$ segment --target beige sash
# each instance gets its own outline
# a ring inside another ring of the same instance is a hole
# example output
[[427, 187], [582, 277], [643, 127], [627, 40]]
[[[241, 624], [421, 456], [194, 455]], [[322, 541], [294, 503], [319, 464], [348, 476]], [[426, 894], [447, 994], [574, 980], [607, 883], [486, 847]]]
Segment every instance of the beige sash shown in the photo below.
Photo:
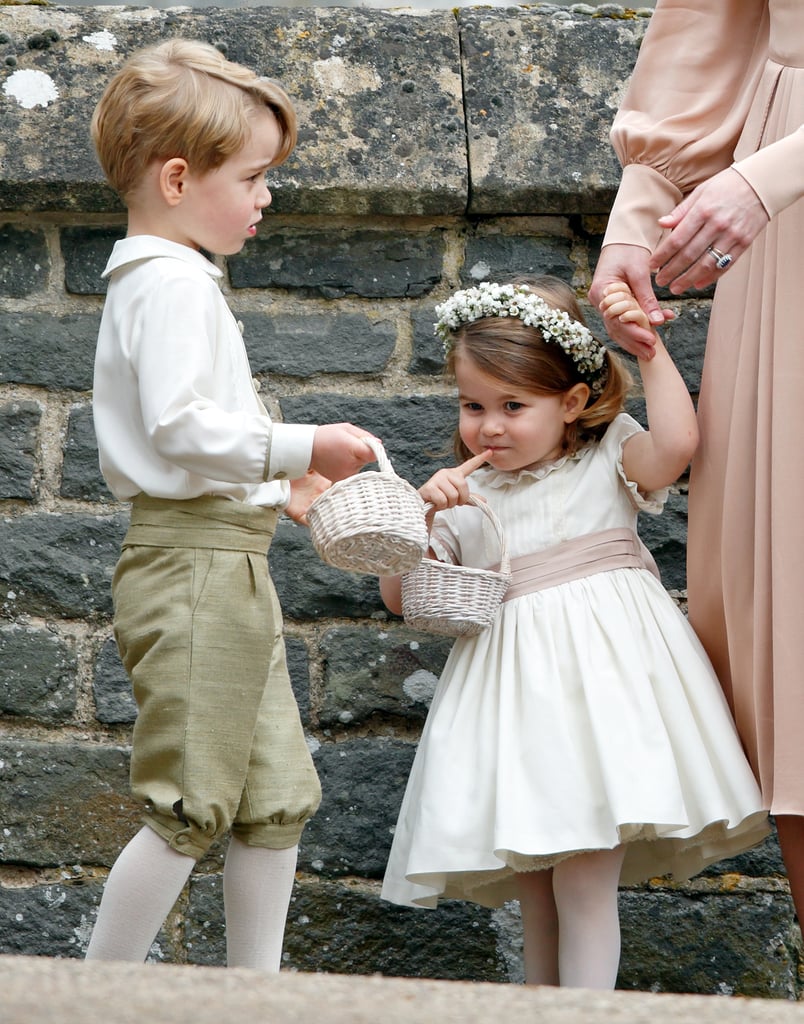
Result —
[[584, 535], [529, 555], [511, 559], [512, 580], [503, 600], [508, 601], [533, 592], [609, 570], [626, 567], [647, 569], [659, 578], [658, 568], [650, 553], [633, 530], [626, 528], [614, 528]]

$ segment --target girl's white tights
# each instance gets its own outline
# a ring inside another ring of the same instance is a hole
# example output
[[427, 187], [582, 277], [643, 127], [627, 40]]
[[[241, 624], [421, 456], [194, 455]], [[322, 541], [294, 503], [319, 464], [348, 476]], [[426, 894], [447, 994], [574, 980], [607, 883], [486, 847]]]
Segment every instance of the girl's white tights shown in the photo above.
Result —
[[86, 955], [86, 959], [144, 962], [160, 928], [179, 896], [195, 864], [194, 858], [176, 852], [158, 835], [146, 825], [124, 848], [110, 871], [104, 891], [97, 920]]
[[621, 846], [609, 851], [596, 851], [571, 857], [549, 870], [518, 874], [519, 890], [524, 939], [525, 981], [529, 984], [542, 984], [594, 989], [614, 989], [620, 958], [620, 933], [617, 897], [619, 880], [625, 849]]
[[[124, 848], [111, 870], [105, 887], [97, 920], [86, 955], [91, 960], [144, 962], [155, 938], [179, 896], [196, 862], [193, 858], [176, 852], [147, 825]], [[250, 847], [233, 837], [227, 851], [223, 878], [228, 965], [253, 968], [273, 972], [279, 971], [286, 918], [295, 874], [297, 847], [279, 850]]]
[[274, 973], [279, 972], [286, 919], [295, 875], [298, 847], [277, 850], [250, 846], [232, 837], [227, 853], [224, 867], [223, 884], [226, 923], [227, 963], [229, 967], [247, 967]]

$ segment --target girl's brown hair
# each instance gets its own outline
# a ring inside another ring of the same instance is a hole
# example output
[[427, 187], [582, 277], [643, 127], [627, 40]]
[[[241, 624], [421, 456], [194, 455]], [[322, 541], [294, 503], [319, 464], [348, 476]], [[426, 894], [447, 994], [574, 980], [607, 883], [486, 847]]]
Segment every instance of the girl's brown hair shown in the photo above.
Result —
[[[496, 380], [536, 394], [562, 394], [578, 383], [590, 383], [579, 372], [571, 357], [557, 344], [545, 341], [540, 330], [512, 317], [486, 317], [461, 326], [453, 332], [454, 343], [447, 356], [445, 371], [454, 378], [456, 357], [469, 358], [480, 372]], [[600, 439], [611, 422], [622, 410], [633, 380], [622, 359], [606, 348], [605, 366], [600, 375], [605, 382], [600, 394], [591, 394], [585, 408], [574, 422], [567, 424], [563, 444], [566, 453], [572, 454], [585, 443]], [[545, 275], [533, 278], [518, 278], [510, 283], [526, 286], [554, 308], [565, 311], [573, 320], [586, 324], [573, 290], [558, 278]], [[454, 439], [454, 452], [459, 463], [469, 459], [473, 453], [465, 446], [457, 429]]]
[[140, 183], [147, 167], [154, 161], [183, 157], [195, 173], [203, 174], [216, 169], [245, 146], [251, 131], [249, 118], [255, 109], [268, 109], [276, 116], [281, 132], [281, 146], [273, 165], [282, 164], [296, 145], [296, 117], [291, 101], [283, 89], [277, 84], [226, 58], [212, 45], [191, 40], [175, 39], [136, 52], [109, 83], [95, 110], [91, 126], [92, 139], [106, 177], [124, 201]]

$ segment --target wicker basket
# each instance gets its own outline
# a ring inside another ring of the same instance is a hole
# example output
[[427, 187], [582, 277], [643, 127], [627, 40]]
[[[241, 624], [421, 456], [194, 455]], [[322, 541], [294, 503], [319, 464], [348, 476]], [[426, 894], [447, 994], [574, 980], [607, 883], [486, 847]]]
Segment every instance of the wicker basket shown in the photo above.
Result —
[[335, 567], [349, 571], [378, 575], [397, 575], [411, 569], [421, 561], [428, 548], [428, 533], [425, 520], [425, 505], [417, 490], [395, 473], [381, 443], [372, 438], [366, 438], [379, 464], [379, 471], [365, 471], [335, 483], [312, 503], [306, 515], [314, 547], [322, 559]]
[[505, 539], [499, 519], [486, 503], [472, 497], [469, 502], [478, 507], [488, 518], [496, 531], [500, 544], [501, 557], [499, 570], [489, 570], [453, 564], [426, 558], [402, 577], [402, 611], [406, 623], [416, 629], [449, 636], [463, 636], [474, 635], [491, 625], [510, 582], [510, 562]]

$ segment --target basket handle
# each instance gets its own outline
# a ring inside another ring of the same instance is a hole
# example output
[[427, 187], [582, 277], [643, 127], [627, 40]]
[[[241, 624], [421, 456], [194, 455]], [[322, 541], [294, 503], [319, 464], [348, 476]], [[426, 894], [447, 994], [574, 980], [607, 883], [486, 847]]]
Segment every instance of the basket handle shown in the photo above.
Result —
[[[470, 494], [466, 503], [477, 507], [489, 520], [496, 533], [501, 552], [500, 565], [500, 571], [505, 575], [510, 574], [510, 559], [507, 544], [501, 522], [488, 503], [472, 494]], [[433, 507], [431, 503], [425, 503], [425, 516]]]
[[379, 465], [380, 472], [395, 476], [397, 475], [388, 457], [383, 444], [379, 439], [367, 435], [363, 437], [364, 442], [370, 447], [375, 456], [375, 460]]

